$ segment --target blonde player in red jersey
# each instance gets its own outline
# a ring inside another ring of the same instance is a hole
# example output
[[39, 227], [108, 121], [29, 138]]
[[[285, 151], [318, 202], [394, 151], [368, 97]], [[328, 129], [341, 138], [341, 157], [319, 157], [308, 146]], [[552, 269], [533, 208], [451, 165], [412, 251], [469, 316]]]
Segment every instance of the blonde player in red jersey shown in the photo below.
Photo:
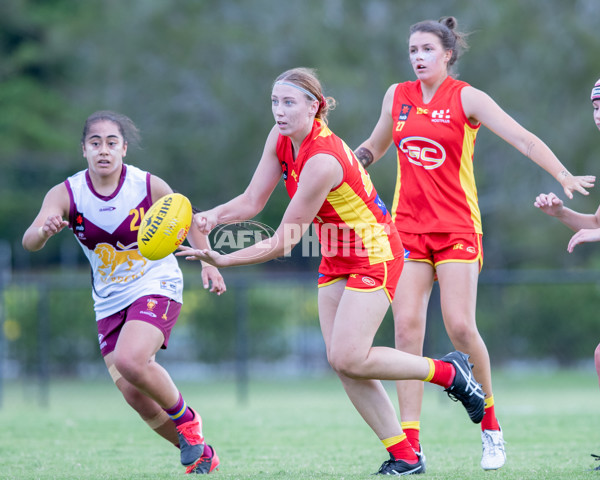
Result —
[[[453, 16], [436, 21], [423, 21], [410, 27], [409, 56], [417, 80], [391, 85], [384, 96], [380, 118], [369, 138], [356, 149], [356, 155], [365, 167], [380, 159], [393, 142], [397, 149], [398, 172], [392, 215], [404, 245], [406, 262], [392, 307], [395, 320], [397, 349], [422, 356], [428, 303], [434, 281], [438, 279], [444, 324], [454, 347], [471, 355], [475, 365], [474, 372], [486, 391], [485, 414], [481, 425], [483, 450], [481, 465], [486, 471], [501, 468], [506, 458], [502, 431], [495, 414], [489, 354], [477, 328], [475, 314], [478, 277], [483, 261], [481, 220], [473, 171], [473, 157], [476, 134], [483, 124], [556, 178], [570, 199], [575, 190], [585, 195], [596, 179], [592, 176], [572, 176], [544, 142], [519, 124], [505, 112], [485, 93], [451, 76], [450, 67], [455, 63], [461, 47], [466, 47], [465, 35], [455, 30], [456, 21]], [[397, 387], [403, 428], [416, 451], [421, 451], [419, 436], [423, 385], [418, 382], [398, 382]]]
[[393, 298], [403, 263], [401, 242], [385, 206], [378, 196], [369, 176], [348, 146], [327, 127], [326, 118], [334, 100], [324, 98], [320, 83], [312, 70], [300, 68], [286, 71], [277, 78], [272, 89], [272, 111], [276, 122], [268, 136], [260, 162], [245, 192], [226, 203], [194, 216], [196, 227], [206, 234], [219, 223], [240, 222], [250, 219], [261, 211], [282, 176], [291, 200], [274, 235], [251, 246], [225, 255], [213, 251], [181, 247], [177, 255], [192, 260], [202, 260], [220, 267], [261, 263], [285, 255], [298, 243], [310, 224], [314, 224], [320, 239], [323, 255], [319, 271], [319, 316], [329, 362], [339, 377], [352, 403], [388, 450], [391, 458], [382, 464], [378, 474], [401, 475], [425, 472], [422, 459], [416, 455], [402, 430], [393, 406], [380, 380], [416, 379], [444, 386], [449, 394], [462, 402], [473, 421], [478, 423], [483, 415], [483, 392], [472, 376], [468, 356], [460, 352], [452, 352], [438, 361], [413, 355], [391, 348], [373, 346], [373, 339]]

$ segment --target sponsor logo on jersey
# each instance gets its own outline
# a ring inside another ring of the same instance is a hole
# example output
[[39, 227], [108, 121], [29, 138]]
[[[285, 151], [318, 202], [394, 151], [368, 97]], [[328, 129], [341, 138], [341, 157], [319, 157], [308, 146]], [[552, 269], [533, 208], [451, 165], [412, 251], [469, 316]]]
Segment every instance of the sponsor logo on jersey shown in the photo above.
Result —
[[76, 212], [75, 216], [75, 220], [74, 229], [76, 232], [81, 233], [85, 232], [85, 222], [83, 213], [79, 212]]
[[385, 204], [381, 199], [378, 194], [377, 194], [374, 200], [375, 203], [379, 208], [385, 217], [386, 214], [387, 216], [387, 208]]
[[445, 109], [447, 110], [440, 109], [442, 110], [434, 110], [431, 115], [431, 119], [432, 123], [450, 123], [450, 109]]
[[398, 121], [406, 121], [412, 107], [411, 105], [403, 104], [402, 105], [400, 111], [399, 118], [398, 116]]
[[160, 283], [160, 288], [164, 290], [168, 290], [174, 292], [177, 290], [177, 286], [175, 283], [164, 280], [161, 280]]
[[283, 180], [286, 181], [287, 181], [288, 177], [288, 167], [287, 162], [282, 162], [282, 170]]
[[409, 162], [415, 165], [420, 166], [428, 170], [440, 167], [444, 162], [446, 158], [446, 152], [442, 145], [428, 138], [417, 136], [405, 137], [400, 143], [398, 147], [405, 155]]
[[116, 210], [116, 207], [112, 206], [107, 206], [99, 209], [99, 212], [113, 211]]

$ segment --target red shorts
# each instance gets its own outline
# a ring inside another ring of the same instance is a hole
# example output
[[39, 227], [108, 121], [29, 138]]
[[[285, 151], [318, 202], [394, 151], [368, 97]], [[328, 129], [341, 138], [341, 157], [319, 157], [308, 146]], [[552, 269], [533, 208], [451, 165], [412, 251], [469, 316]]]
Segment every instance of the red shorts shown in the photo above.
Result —
[[163, 333], [164, 341], [161, 348], [166, 349], [171, 331], [176, 322], [181, 310], [182, 305], [167, 297], [159, 295], [149, 295], [138, 298], [126, 308], [97, 322], [98, 336], [102, 357], [114, 351], [121, 329], [126, 322], [133, 320], [142, 321], [153, 325]]
[[401, 256], [392, 260], [359, 268], [348, 274], [340, 276], [332, 276], [323, 274], [319, 272], [318, 287], [323, 287], [344, 279], [348, 280], [347, 281], [345, 288], [349, 290], [353, 290], [367, 292], [383, 289], [388, 297], [389, 301], [392, 302], [404, 263], [404, 259]]
[[482, 234], [470, 233], [439, 233], [419, 234], [400, 232], [399, 231], [405, 251], [404, 258], [408, 261], [415, 261], [428, 263], [435, 267], [444, 263], [455, 262], [470, 263], [479, 262], [479, 269], [481, 270], [483, 263]]

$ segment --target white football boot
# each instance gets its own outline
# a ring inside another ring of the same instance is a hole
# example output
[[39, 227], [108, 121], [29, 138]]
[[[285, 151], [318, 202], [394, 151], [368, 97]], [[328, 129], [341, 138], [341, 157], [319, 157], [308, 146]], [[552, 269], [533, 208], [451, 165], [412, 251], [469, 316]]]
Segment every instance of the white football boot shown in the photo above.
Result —
[[481, 467], [485, 470], [495, 470], [501, 468], [505, 463], [506, 459], [506, 455], [502, 430], [484, 430], [481, 432], [482, 442], [482, 452]]

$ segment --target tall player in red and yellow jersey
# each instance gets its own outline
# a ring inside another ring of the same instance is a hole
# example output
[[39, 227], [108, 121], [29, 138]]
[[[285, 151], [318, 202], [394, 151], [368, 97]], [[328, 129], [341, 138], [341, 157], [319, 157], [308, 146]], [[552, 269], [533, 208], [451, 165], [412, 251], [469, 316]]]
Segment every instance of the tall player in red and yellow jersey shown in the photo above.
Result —
[[384, 445], [391, 457], [382, 464], [378, 474], [402, 475], [425, 472], [423, 459], [415, 453], [401, 427], [392, 404], [380, 380], [414, 379], [440, 385], [462, 402], [474, 422], [479, 422], [483, 415], [483, 393], [479, 384], [473, 378], [466, 354], [454, 351], [437, 361], [390, 348], [373, 346], [373, 339], [393, 298], [403, 264], [402, 244], [385, 206], [378, 196], [369, 176], [348, 146], [327, 127], [326, 118], [334, 99], [323, 97], [320, 83], [311, 69], [298, 68], [282, 73], [273, 84], [271, 100], [275, 124], [269, 134], [257, 169], [245, 192], [226, 203], [195, 215], [194, 223], [206, 234], [219, 223], [249, 220], [262, 210], [282, 176], [291, 200], [274, 235], [251, 246], [225, 255], [213, 251], [181, 247], [177, 254], [191, 260], [201, 260], [224, 267], [264, 262], [285, 255], [298, 243], [312, 222], [316, 226], [322, 249], [322, 260], [319, 269], [319, 317], [329, 362], [336, 372], [353, 404]]
[[[406, 262], [393, 304], [397, 349], [422, 356], [427, 308], [434, 281], [438, 279], [444, 324], [454, 347], [470, 354], [474, 361], [475, 376], [481, 380], [486, 397], [485, 414], [481, 425], [483, 449], [481, 467], [487, 471], [503, 466], [506, 458], [502, 431], [495, 414], [489, 354], [477, 328], [475, 315], [478, 276], [483, 262], [481, 219], [473, 170], [473, 158], [476, 135], [482, 124], [514, 147], [556, 178], [570, 199], [575, 190], [585, 195], [596, 179], [592, 176], [572, 176], [544, 142], [520, 125], [496, 104], [486, 93], [452, 77], [450, 69], [458, 57], [460, 47], [466, 47], [465, 35], [455, 30], [456, 21], [453, 16], [436, 21], [424, 21], [410, 27], [409, 56], [417, 80], [391, 85], [384, 96], [380, 118], [369, 138], [358, 147], [355, 154], [365, 167], [380, 159], [393, 142], [397, 150], [398, 168], [392, 215], [404, 245]], [[419, 439], [422, 383], [402, 381], [397, 383], [402, 425], [416, 451], [421, 451]]]

